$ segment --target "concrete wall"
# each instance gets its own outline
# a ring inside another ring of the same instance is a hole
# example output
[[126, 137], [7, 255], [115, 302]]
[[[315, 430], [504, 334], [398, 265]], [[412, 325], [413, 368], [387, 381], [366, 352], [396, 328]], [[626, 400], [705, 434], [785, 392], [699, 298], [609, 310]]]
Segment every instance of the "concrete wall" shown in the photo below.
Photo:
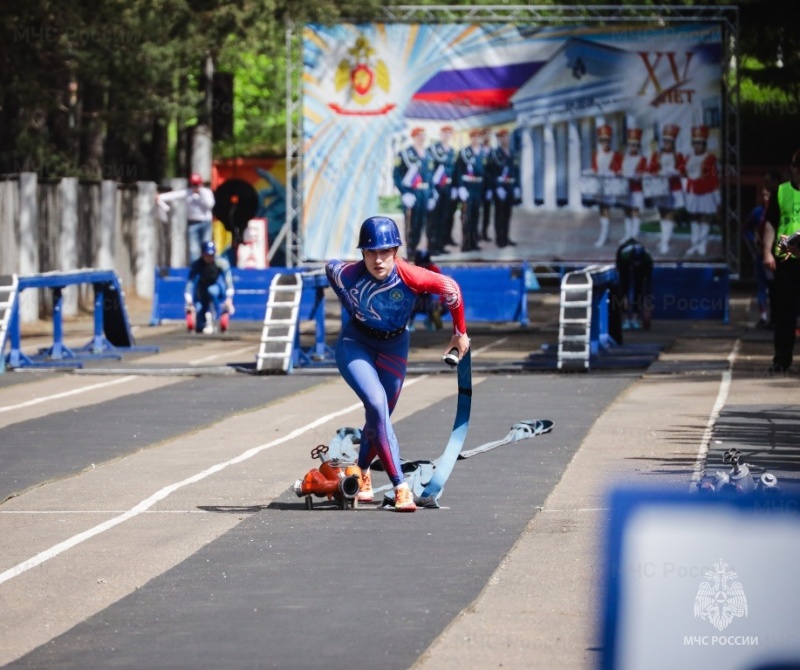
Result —
[[[71, 177], [51, 182], [40, 182], [35, 173], [22, 173], [0, 181], [0, 273], [25, 275], [85, 268], [112, 269], [119, 275], [122, 287], [127, 293], [152, 299], [154, 287], [154, 273], [156, 265], [175, 265], [176, 260], [186, 258], [186, 224], [175, 216], [164, 225], [155, 217], [154, 202], [157, 185], [152, 182], [139, 182], [132, 186], [120, 185], [113, 181], [83, 182]], [[51, 301], [47, 291], [26, 291], [20, 306], [20, 316], [23, 322], [34, 321], [48, 313]], [[69, 287], [64, 293], [64, 315], [75, 314], [81, 308], [92, 309], [92, 287]]]

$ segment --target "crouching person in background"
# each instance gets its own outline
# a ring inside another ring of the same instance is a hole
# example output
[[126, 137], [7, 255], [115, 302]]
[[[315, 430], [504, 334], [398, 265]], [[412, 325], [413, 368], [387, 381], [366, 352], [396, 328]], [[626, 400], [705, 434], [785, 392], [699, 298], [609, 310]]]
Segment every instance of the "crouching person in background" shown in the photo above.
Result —
[[223, 257], [217, 257], [215, 243], [206, 241], [202, 244], [201, 257], [191, 265], [184, 294], [186, 306], [187, 330], [209, 334], [214, 333], [214, 320], [218, 320], [219, 330], [224, 333], [228, 330], [230, 317], [234, 312], [233, 300], [234, 289], [230, 263]]

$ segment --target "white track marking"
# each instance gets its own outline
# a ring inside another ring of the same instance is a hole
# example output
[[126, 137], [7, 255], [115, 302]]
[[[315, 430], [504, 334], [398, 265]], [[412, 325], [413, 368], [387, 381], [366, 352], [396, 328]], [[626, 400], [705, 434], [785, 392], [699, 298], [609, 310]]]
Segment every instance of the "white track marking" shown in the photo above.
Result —
[[105, 388], [136, 379], [136, 375], [130, 375], [112, 381], [99, 383], [60, 393], [48, 396], [38, 398], [14, 405], [0, 407], [0, 413], [11, 411], [32, 406], [53, 400], [60, 399], [99, 389]]
[[731, 387], [733, 366], [739, 352], [741, 341], [737, 339], [727, 359], [729, 366], [722, 374], [718, 395], [704, 431], [694, 466], [690, 486], [690, 492], [694, 492], [705, 468], [705, 464], [714, 427], [725, 404]]
[[509, 339], [505, 337], [499, 339], [484, 346], [478, 349], [473, 351], [473, 356], [477, 357], [482, 353], [486, 351], [507, 341]]
[[198, 365], [213, 360], [228, 356], [238, 355], [244, 353], [256, 351], [253, 346], [250, 346], [234, 350], [211, 355], [191, 361], [189, 364], [193, 366]]
[[[228, 467], [245, 461], [268, 449], [294, 439], [309, 431], [318, 427], [337, 417], [347, 414], [364, 406], [358, 402], [319, 418], [312, 422], [295, 429], [283, 437], [250, 449], [227, 461], [219, 463], [188, 478], [165, 487], [125, 512], [72, 537], [1, 573], [0, 574], [0, 584], [10, 580], [93, 537], [141, 514], [182, 487], [196, 483]], [[426, 375], [405, 382], [406, 387], [425, 379]]]
[[[126, 510], [4, 510], [0, 510], [0, 516], [5, 515], [63, 515], [78, 515], [85, 514], [89, 515], [104, 514], [122, 514]], [[149, 514], [206, 514], [210, 512], [204, 510], [153, 510], [146, 513]]]

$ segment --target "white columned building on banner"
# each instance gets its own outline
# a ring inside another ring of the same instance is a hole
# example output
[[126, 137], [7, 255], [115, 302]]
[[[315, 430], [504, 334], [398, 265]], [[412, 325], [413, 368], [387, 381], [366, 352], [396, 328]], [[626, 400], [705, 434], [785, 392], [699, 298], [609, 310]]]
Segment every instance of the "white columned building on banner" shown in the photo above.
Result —
[[[623, 150], [626, 119], [633, 96], [632, 83], [626, 75], [638, 62], [638, 56], [629, 52], [578, 38], [567, 41], [511, 98], [520, 135], [521, 161], [523, 168], [523, 204], [548, 210], [563, 209], [578, 211], [583, 209], [580, 187], [581, 173], [591, 167], [591, 159], [595, 146], [595, 126], [606, 122], [614, 128], [613, 149]], [[640, 118], [638, 122], [644, 130], [643, 145], [648, 147], [653, 138], [652, 121], [647, 124]]]

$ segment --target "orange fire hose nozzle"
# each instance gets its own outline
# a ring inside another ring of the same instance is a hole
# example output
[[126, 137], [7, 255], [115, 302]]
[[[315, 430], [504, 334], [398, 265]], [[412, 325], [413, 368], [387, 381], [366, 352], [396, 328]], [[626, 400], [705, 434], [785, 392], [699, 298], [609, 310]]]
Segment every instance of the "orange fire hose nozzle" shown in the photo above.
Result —
[[314, 494], [320, 497], [340, 496], [345, 499], [350, 500], [354, 499], [359, 492], [360, 480], [358, 476], [353, 474], [332, 479], [327, 478], [317, 469], [311, 469], [302, 480], [297, 480], [293, 488], [298, 497]]

